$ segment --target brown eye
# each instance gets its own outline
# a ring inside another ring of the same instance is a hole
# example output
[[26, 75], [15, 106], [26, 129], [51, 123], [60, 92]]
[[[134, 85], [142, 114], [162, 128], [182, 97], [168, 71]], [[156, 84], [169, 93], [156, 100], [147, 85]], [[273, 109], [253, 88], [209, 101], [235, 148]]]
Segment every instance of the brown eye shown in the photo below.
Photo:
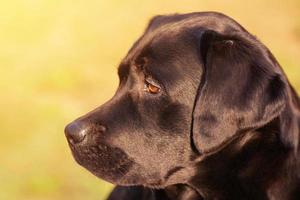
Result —
[[152, 84], [148, 82], [146, 82], [145, 85], [145, 90], [148, 92], [152, 94], [156, 94], [160, 92], [160, 88], [159, 87]]

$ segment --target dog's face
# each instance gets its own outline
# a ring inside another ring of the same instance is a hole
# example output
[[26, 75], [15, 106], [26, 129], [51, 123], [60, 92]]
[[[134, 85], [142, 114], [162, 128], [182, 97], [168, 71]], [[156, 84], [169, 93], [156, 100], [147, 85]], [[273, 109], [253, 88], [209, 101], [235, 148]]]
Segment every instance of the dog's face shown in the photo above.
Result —
[[[72, 123], [68, 126], [67, 131], [73, 134], [85, 134], [83, 140], [76, 143], [72, 137], [70, 144], [73, 154], [77, 162], [99, 177], [114, 183], [127, 185], [138, 184], [160, 186], [175, 172], [186, 166], [193, 157], [190, 134], [192, 121], [192, 113], [197, 90], [201, 75], [201, 67], [197, 64], [198, 56], [195, 48], [187, 48], [180, 35], [168, 36], [157, 35], [150, 36], [146, 33], [129, 52], [119, 67], [119, 75], [120, 83], [116, 93], [113, 98], [103, 105]], [[152, 37], [152, 42], [149, 42], [149, 37]], [[86, 133], [73, 133], [82, 131]]]
[[[281, 110], [276, 107], [280, 92], [275, 91], [267, 84], [271, 81], [281, 87], [280, 77], [272, 74], [266, 81], [259, 75], [250, 57], [245, 59], [248, 50], [247, 42], [242, 42], [235, 38], [221, 37], [219, 33], [229, 33], [233, 31], [248, 33], [237, 24], [228, 18], [214, 14], [209, 15], [211, 19], [206, 21], [202, 19], [204, 14], [197, 16], [192, 15], [179, 15], [155, 18], [150, 24], [145, 33], [133, 46], [123, 60], [119, 67], [120, 84], [114, 97], [103, 105], [68, 125], [65, 132], [74, 157], [78, 163], [99, 177], [116, 184], [127, 185], [142, 185], [156, 187], [162, 187], [170, 184], [186, 182], [193, 172], [189, 171], [187, 176], [183, 171], [191, 166], [197, 156], [215, 149], [233, 136], [241, 128], [247, 128], [268, 120], [275, 115], [269, 105], [268, 99], [256, 99], [259, 92], [269, 94], [271, 89], [272, 103], [275, 111]], [[252, 81], [257, 81], [261, 83], [262, 90], [258, 92], [258, 87], [248, 84]], [[219, 25], [211, 21], [221, 19], [227, 23]], [[262, 73], [274, 72], [273, 65], [271, 70], [266, 66]], [[255, 101], [262, 101], [260, 107], [253, 109]], [[255, 62], [271, 62], [258, 57]], [[258, 54], [255, 49], [251, 49], [252, 56]], [[239, 57], [236, 62], [231, 61], [235, 56]], [[245, 89], [250, 93], [245, 95]], [[206, 31], [212, 29], [216, 32]]]

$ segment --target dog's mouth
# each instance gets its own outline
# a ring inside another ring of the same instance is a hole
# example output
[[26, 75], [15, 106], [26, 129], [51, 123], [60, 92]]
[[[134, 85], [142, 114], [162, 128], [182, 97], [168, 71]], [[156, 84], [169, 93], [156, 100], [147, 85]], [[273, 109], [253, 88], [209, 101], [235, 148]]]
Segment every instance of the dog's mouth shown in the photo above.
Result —
[[159, 179], [159, 174], [147, 172], [143, 167], [136, 163], [131, 159], [121, 150], [119, 148], [111, 147], [105, 144], [93, 145], [94, 146], [82, 145], [74, 145], [69, 143], [70, 148], [73, 156], [77, 163], [86, 169], [99, 178], [114, 184], [127, 186], [142, 185], [153, 188], [162, 188], [163, 184], [161, 179]]
[[133, 165], [133, 161], [129, 159], [129, 157], [123, 151], [118, 148], [109, 146], [105, 144], [93, 145], [94, 146], [82, 145], [73, 145], [69, 143], [73, 156], [77, 163], [85, 168], [98, 177], [114, 184], [124, 176], [126, 175]]

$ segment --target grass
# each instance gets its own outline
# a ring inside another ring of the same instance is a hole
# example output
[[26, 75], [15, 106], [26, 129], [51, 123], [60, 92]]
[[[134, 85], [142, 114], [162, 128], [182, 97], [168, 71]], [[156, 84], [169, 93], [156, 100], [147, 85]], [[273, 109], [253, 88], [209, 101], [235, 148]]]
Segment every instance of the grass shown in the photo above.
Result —
[[285, 70], [293, 85], [300, 91], [300, 20], [300, 4], [295, 0], [291, 0], [283, 2], [279, 0], [226, 1], [212, 0], [167, 0], [163, 1], [153, 0], [140, 1], [136, 0], [123, 1], [119, 0], [107, 1], [101, 0], [79, 1], [63, 0], [13, 0], [0, 3], [0, 15], [0, 72], [1, 76], [0, 85], [0, 125], [1, 129], [0, 152], [0, 199], [24, 199], [29, 200], [46, 199], [70, 199], [74, 200], [89, 199], [104, 199], [113, 186], [98, 179], [75, 163], [65, 140], [63, 132], [64, 126], [70, 121], [103, 103], [113, 95], [118, 83], [116, 72], [117, 65], [134, 41], [142, 32], [150, 18], [156, 14], [212, 10], [221, 11], [233, 17], [261, 39], [272, 51]]

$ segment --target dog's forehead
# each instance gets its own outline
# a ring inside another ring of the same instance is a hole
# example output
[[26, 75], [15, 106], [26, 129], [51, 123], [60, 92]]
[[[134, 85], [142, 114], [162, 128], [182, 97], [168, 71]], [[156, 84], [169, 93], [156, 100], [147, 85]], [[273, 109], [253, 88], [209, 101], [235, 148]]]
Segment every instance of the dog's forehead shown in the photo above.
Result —
[[[133, 73], [136, 69], [142, 69], [147, 72], [147, 74], [159, 80], [173, 80], [178, 73], [180, 73], [182, 66], [188, 65], [184, 62], [189, 58], [193, 56], [197, 58], [199, 57], [195, 54], [191, 53], [190, 49], [193, 49], [193, 46], [187, 41], [182, 38], [180, 32], [175, 33], [163, 33], [157, 32], [157, 34], [152, 34], [148, 35], [148, 33], [144, 34], [133, 47], [128, 53], [119, 66], [119, 74], [129, 74], [131, 69]], [[172, 76], [169, 75], [172, 70]]]
[[[175, 49], [174, 43], [176, 42], [176, 41], [180, 33], [181, 32], [170, 29], [170, 32], [166, 31], [166, 27], [162, 27], [154, 31], [148, 31], [143, 34], [134, 44], [125, 57], [122, 61], [122, 63], [126, 65], [130, 65], [134, 64], [139, 61], [139, 58], [145, 57], [149, 57], [151, 53], [153, 54], [155, 50], [156, 50], [162, 47], [166, 50], [167, 46], [170, 51], [172, 48], [172, 43]], [[154, 53], [158, 54], [158, 50]]]
[[135, 62], [139, 57], [143, 56], [153, 48], [159, 49], [163, 46], [166, 50], [166, 46], [168, 46], [168, 50], [172, 50], [172, 47], [176, 48], [178, 42], [178, 38], [184, 34], [186, 34], [191, 30], [200, 29], [213, 30], [217, 32], [223, 33], [227, 32], [240, 31], [244, 29], [235, 21], [231, 18], [227, 16], [220, 13], [214, 12], [202, 12], [200, 13], [182, 14], [159, 16], [152, 19], [145, 32], [134, 44], [131, 48], [128, 53], [122, 61], [123, 64], [129, 66]]

